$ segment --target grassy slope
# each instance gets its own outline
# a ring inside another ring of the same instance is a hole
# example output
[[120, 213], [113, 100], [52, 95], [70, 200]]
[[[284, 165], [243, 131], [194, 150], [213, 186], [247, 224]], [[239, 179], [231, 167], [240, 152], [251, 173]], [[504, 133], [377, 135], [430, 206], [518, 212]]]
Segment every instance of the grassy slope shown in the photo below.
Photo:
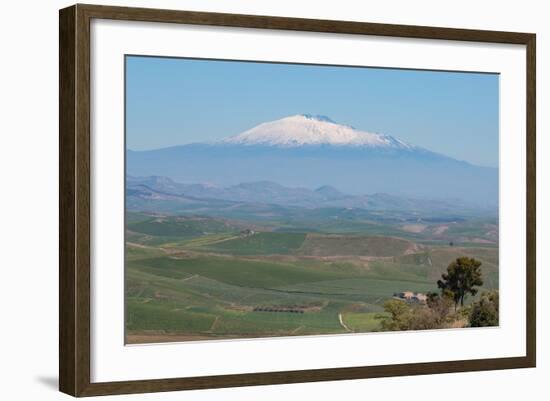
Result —
[[203, 248], [206, 250], [228, 253], [235, 255], [239, 255], [282, 254], [286, 254], [297, 250], [304, 242], [306, 235], [302, 233], [268, 232], [262, 232], [252, 235], [239, 237], [225, 241], [211, 244], [206, 244]]
[[[338, 316], [341, 312], [345, 323], [352, 331], [372, 331], [378, 328], [374, 315], [382, 310], [381, 304], [395, 292], [410, 290], [424, 292], [436, 289], [435, 282], [453, 259], [464, 254], [482, 260], [487, 289], [498, 287], [498, 248], [433, 246], [414, 248], [414, 243], [404, 239], [361, 235], [345, 236], [307, 235], [297, 232], [263, 232], [248, 236], [240, 236], [235, 225], [198, 219], [169, 222], [167, 230], [160, 230], [154, 221], [133, 216], [131, 225], [132, 230], [127, 240], [145, 245], [127, 247], [127, 333], [174, 333], [207, 337], [261, 336], [340, 333], [348, 331], [340, 324]], [[253, 307], [290, 307], [307, 308], [305, 313], [254, 312]], [[365, 262], [358, 257], [382, 257]], [[337, 261], [323, 257], [341, 255]], [[417, 253], [407, 254], [412, 245]], [[154, 248], [161, 243], [163, 248]]]
[[305, 255], [321, 256], [344, 255], [371, 256], [380, 257], [401, 255], [413, 244], [409, 241], [398, 238], [389, 237], [357, 235], [328, 235], [308, 234], [299, 252]]
[[345, 312], [342, 317], [343, 321], [352, 331], [357, 332], [370, 332], [375, 331], [380, 329], [380, 320], [376, 318], [379, 313], [372, 312], [368, 313], [352, 312]]

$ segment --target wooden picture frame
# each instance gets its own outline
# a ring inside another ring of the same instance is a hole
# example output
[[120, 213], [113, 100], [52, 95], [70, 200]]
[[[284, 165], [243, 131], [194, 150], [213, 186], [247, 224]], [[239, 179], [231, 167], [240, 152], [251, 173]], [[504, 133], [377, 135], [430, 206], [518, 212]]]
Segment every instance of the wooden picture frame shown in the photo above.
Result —
[[[61, 10], [59, 18], [60, 37], [59, 114], [60, 133], [59, 212], [60, 235], [59, 350], [59, 391], [75, 396], [85, 396], [197, 389], [368, 378], [534, 367], [536, 363], [536, 276], [535, 269], [536, 235], [535, 123], [536, 119], [535, 98], [535, 56], [536, 38], [534, 34], [354, 22], [165, 10], [87, 5], [78, 4]], [[366, 35], [525, 45], [526, 49], [527, 93], [527, 117], [526, 121], [527, 143], [527, 201], [526, 317], [526, 356], [516, 357], [435, 362], [258, 373], [94, 383], [90, 380], [91, 346], [90, 321], [90, 210], [90, 20], [101, 19], [215, 26]]]

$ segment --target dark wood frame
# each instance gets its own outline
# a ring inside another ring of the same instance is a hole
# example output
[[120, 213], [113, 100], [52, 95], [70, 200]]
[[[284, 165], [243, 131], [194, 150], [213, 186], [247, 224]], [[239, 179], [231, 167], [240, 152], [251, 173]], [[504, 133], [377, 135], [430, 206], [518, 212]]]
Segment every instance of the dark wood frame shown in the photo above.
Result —
[[[74, 396], [84, 396], [181, 390], [366, 378], [535, 367], [536, 363], [536, 271], [535, 264], [536, 242], [536, 178], [535, 151], [536, 89], [536, 34], [352, 22], [165, 10], [88, 5], [77, 4], [59, 11], [60, 83], [59, 122], [60, 126], [59, 217], [60, 231], [59, 242], [60, 269], [59, 318], [59, 390]], [[526, 357], [517, 357], [388, 365], [228, 375], [94, 383], [90, 382], [90, 124], [90, 22], [92, 18], [236, 27], [400, 37], [516, 44], [526, 45], [527, 89], [527, 244], [526, 276], [527, 292]]]

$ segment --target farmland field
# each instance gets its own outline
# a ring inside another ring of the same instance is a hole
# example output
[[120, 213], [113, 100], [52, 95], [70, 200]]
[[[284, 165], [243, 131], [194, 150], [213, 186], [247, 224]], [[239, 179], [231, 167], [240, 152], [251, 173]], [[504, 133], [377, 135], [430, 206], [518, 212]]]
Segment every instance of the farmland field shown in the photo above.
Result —
[[[465, 222], [425, 224], [421, 227], [368, 219], [330, 224], [330, 219], [319, 219], [315, 230], [308, 229], [307, 219], [290, 221], [263, 218], [243, 220], [233, 217], [139, 212], [129, 212], [126, 223], [126, 343], [133, 343], [282, 336], [339, 334], [380, 330], [380, 316], [384, 314], [382, 304], [396, 293], [408, 291], [423, 293], [437, 290], [436, 282], [451, 261], [461, 256], [471, 256], [482, 262], [484, 283], [482, 290], [498, 288], [498, 244], [488, 239], [479, 240], [487, 230], [487, 221], [471, 219]], [[453, 228], [441, 229], [446, 224]]]

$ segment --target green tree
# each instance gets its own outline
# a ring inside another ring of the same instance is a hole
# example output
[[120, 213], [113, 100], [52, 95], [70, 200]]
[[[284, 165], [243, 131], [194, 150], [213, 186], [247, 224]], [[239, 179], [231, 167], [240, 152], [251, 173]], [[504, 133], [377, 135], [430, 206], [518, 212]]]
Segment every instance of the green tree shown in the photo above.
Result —
[[450, 263], [447, 269], [447, 273], [442, 274], [442, 280], [438, 280], [437, 285], [441, 290], [443, 295], [451, 297], [454, 301], [456, 310], [459, 303], [462, 307], [464, 304], [464, 300], [467, 294], [476, 295], [478, 291], [475, 287], [483, 285], [481, 269], [482, 263], [474, 258], [465, 257], [461, 257]]
[[438, 296], [440, 294], [436, 294], [429, 299], [428, 304], [410, 304], [402, 300], [393, 299], [385, 302], [384, 307], [385, 314], [380, 314], [376, 317], [381, 320], [381, 330], [386, 331], [421, 330], [449, 327], [453, 320], [453, 316], [450, 312], [453, 301], [447, 298]]
[[488, 292], [482, 294], [480, 300], [473, 304], [471, 310], [469, 317], [469, 323], [471, 327], [479, 327], [498, 326], [499, 322], [499, 294], [498, 289], [494, 291]]
[[375, 317], [381, 320], [381, 326], [383, 331], [392, 331], [409, 330], [413, 316], [412, 308], [406, 302], [395, 299], [390, 299], [385, 301], [383, 307], [386, 314], [380, 314]]

